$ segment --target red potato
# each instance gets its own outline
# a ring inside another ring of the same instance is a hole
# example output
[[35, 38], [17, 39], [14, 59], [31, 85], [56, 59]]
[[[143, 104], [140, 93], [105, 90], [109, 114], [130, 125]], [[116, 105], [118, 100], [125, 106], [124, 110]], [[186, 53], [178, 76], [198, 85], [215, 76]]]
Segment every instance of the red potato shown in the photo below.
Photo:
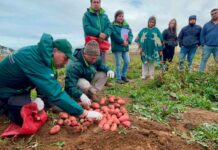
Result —
[[130, 127], [131, 126], [131, 122], [129, 121], [125, 121], [121, 123], [126, 127]]
[[119, 118], [124, 115], [120, 112], [117, 114], [118, 119]]
[[115, 106], [112, 104], [111, 103], [108, 107], [111, 109], [115, 109]]
[[114, 111], [115, 115], [116, 114], [120, 113], [120, 109], [116, 108]]
[[115, 96], [109, 96], [108, 99], [110, 103], [114, 103], [115, 101]]
[[59, 115], [59, 117], [63, 119], [67, 119], [69, 117], [68, 113], [64, 112], [60, 112]]
[[104, 123], [103, 129], [106, 131], [110, 130], [110, 125], [106, 123], [105, 125]]
[[109, 109], [109, 111], [107, 111], [111, 114], [114, 114], [115, 110], [116, 109]]
[[64, 125], [67, 126], [71, 125], [71, 121], [69, 119], [65, 119], [64, 121]]
[[71, 121], [71, 126], [78, 126], [79, 125], [77, 121], [75, 120], [73, 121]]
[[51, 128], [49, 133], [52, 135], [57, 134], [60, 130], [60, 126], [59, 125], [55, 125], [55, 126]]
[[120, 108], [120, 104], [116, 103], [114, 103], [115, 108]]
[[126, 114], [125, 114], [119, 118], [120, 123], [121, 122], [128, 121], [129, 120], [129, 116]]
[[108, 119], [104, 118], [99, 122], [98, 126], [101, 128], [103, 128], [104, 124], [108, 121], [106, 120]]
[[101, 106], [101, 110], [105, 113], [108, 113], [108, 109], [109, 110], [107, 106], [103, 106], [102, 108]]
[[123, 99], [119, 98], [117, 101], [118, 104], [123, 105], [126, 103]]
[[62, 126], [64, 124], [64, 120], [63, 119], [59, 119], [57, 122], [58, 125]]
[[111, 118], [107, 120], [106, 124], [112, 125], [111, 124], [113, 123], [113, 119]]
[[110, 129], [112, 132], [117, 131], [117, 124], [115, 123], [113, 123]]
[[105, 98], [101, 98], [101, 100], [99, 102], [100, 105], [105, 105], [106, 103], [106, 99]]
[[120, 110], [120, 112], [124, 114], [128, 112], [127, 111], [125, 107], [121, 107]]
[[98, 103], [94, 102], [91, 104], [92, 108], [97, 109], [101, 108], [100, 107], [100, 105]]
[[69, 119], [71, 122], [74, 121], [78, 120], [75, 118], [77, 117], [71, 116], [70, 116]]

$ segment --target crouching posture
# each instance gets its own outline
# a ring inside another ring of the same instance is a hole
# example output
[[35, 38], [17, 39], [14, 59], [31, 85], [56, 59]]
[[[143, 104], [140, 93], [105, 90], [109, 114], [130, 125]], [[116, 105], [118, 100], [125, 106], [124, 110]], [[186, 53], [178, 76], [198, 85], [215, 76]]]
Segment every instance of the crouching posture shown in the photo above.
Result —
[[[70, 43], [65, 39], [58, 39], [54, 41], [51, 35], [43, 34], [40, 41], [37, 45], [30, 46], [22, 48], [16, 51], [5, 58], [0, 62], [0, 113], [8, 116], [10, 120], [19, 125], [22, 125], [23, 121], [20, 112], [22, 107], [27, 104], [31, 102], [30, 93], [32, 88], [37, 88], [39, 92], [46, 100], [53, 104], [57, 106], [68, 113], [75, 116], [79, 116], [83, 115], [89, 118], [100, 119], [102, 115], [98, 112], [88, 111], [85, 110], [64, 91], [59, 83], [56, 79], [56, 69], [64, 66], [72, 56], [72, 47]], [[35, 101], [38, 106], [39, 110], [43, 110], [43, 105], [41, 101]]]
[[97, 42], [93, 40], [89, 42], [88, 42], [84, 49], [80, 51], [77, 55], [77, 59], [73, 61], [70, 62], [67, 67], [67, 73], [65, 81], [65, 89], [70, 96], [76, 99], [80, 99], [82, 103], [89, 105], [91, 104], [91, 100], [89, 99], [94, 99], [97, 93], [98, 92], [102, 90], [104, 86], [107, 81], [107, 77], [114, 78], [114, 73], [108, 66], [104, 64], [99, 56], [100, 54], [99, 46]]

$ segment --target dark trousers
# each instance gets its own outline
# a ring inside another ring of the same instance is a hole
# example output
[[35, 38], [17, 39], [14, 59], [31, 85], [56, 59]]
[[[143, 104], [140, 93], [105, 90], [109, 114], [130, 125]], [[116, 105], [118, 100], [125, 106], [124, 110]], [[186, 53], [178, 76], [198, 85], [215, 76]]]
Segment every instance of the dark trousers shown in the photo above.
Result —
[[172, 62], [174, 55], [175, 51], [175, 47], [173, 46], [166, 45], [163, 51], [163, 59], [165, 63], [168, 59], [169, 62]]
[[8, 99], [0, 99], [0, 114], [5, 114], [10, 120], [16, 124], [21, 126], [23, 122], [23, 120], [20, 113], [22, 106], [23, 106], [31, 102], [31, 99], [29, 94], [23, 94], [25, 95], [21, 95], [13, 96]]

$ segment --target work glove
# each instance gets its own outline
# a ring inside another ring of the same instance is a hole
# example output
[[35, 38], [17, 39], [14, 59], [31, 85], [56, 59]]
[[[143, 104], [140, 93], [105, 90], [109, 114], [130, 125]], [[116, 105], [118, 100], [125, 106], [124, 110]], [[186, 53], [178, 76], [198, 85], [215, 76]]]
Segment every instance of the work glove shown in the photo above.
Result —
[[107, 73], [107, 77], [112, 78], [114, 78], [114, 72], [111, 70], [110, 69]]
[[44, 108], [44, 103], [42, 99], [41, 98], [37, 98], [32, 102], [35, 103], [37, 106], [38, 111], [42, 111]]
[[87, 115], [86, 118], [88, 119], [101, 120], [103, 116], [102, 114], [96, 111], [87, 111]]
[[86, 105], [90, 106], [91, 104], [91, 100], [83, 93], [80, 98], [81, 102]]

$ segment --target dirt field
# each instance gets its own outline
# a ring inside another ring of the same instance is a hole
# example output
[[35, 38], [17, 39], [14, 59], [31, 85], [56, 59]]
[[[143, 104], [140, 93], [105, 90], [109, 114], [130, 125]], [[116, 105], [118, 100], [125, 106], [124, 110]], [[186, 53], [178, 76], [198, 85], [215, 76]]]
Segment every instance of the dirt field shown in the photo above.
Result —
[[[6, 144], [0, 144], [2, 149], [9, 149], [17, 147], [21, 147], [30, 148], [34, 149], [34, 145], [38, 149], [46, 150], [47, 149], [52, 150], [59, 149], [58, 147], [52, 144], [59, 141], [65, 141], [65, 146], [62, 148], [68, 150], [74, 149], [79, 150], [115, 150], [168, 150], [173, 150], [177, 149], [182, 150], [203, 150], [204, 148], [197, 144], [188, 144], [185, 139], [183, 139], [175, 134], [173, 131], [174, 128], [180, 131], [185, 132], [189, 130], [189, 128], [197, 125], [203, 122], [207, 122], [210, 123], [218, 121], [218, 114], [212, 112], [196, 109], [191, 109], [183, 114], [183, 119], [178, 122], [172, 118], [169, 121], [170, 126], [143, 119], [136, 116], [131, 116], [131, 120], [133, 123], [132, 129], [127, 129], [124, 133], [120, 133], [116, 132], [112, 133], [105, 132], [100, 129], [95, 125], [94, 125], [85, 132], [83, 133], [73, 133], [71, 128], [64, 127], [57, 135], [50, 136], [48, 132], [50, 128], [49, 122], [44, 126], [40, 130], [37, 134], [32, 137], [13, 138]], [[0, 133], [7, 127], [8, 123], [2, 123], [6, 120], [3, 116], [0, 119], [1, 124], [0, 129]]]

